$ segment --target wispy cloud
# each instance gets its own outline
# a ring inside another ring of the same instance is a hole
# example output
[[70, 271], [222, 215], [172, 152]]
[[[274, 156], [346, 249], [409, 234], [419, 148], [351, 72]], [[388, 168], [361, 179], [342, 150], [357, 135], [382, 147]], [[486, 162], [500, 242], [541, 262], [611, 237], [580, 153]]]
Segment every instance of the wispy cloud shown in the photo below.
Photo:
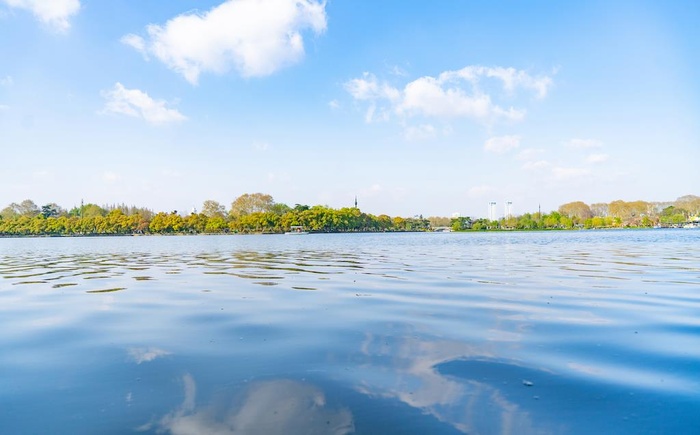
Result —
[[536, 149], [534, 148], [526, 148], [528, 149], [524, 149], [518, 153], [517, 158], [517, 159], [522, 160], [532, 160], [543, 153], [544, 153], [545, 150], [541, 148]]
[[404, 132], [404, 136], [407, 140], [412, 141], [417, 141], [430, 139], [436, 137], [436, 130], [433, 125], [427, 124], [423, 124], [416, 126], [410, 126], [406, 128]]
[[600, 163], [604, 162], [608, 160], [609, 156], [608, 154], [591, 154], [586, 158], [586, 162], [595, 164], [596, 163]]
[[519, 91], [533, 92], [537, 98], [544, 98], [553, 84], [550, 76], [532, 76], [526, 72], [512, 68], [473, 66], [468, 66], [459, 70], [442, 72], [437, 77], [425, 76], [408, 82], [398, 87], [385, 81], [381, 81], [373, 74], [366, 72], [360, 77], [347, 81], [344, 86], [352, 98], [367, 105], [365, 118], [369, 122], [379, 119], [422, 117], [444, 120], [467, 118], [486, 123], [498, 120], [520, 120], [525, 116], [526, 110], [519, 108], [502, 106], [496, 103], [491, 95], [486, 92], [484, 85], [490, 83], [497, 83], [503, 91], [514, 94]]
[[0, 2], [4, 3], [11, 7], [30, 11], [38, 20], [59, 32], [65, 32], [71, 27], [70, 19], [73, 15], [77, 14], [81, 6], [79, 0], [0, 0]]
[[539, 160], [537, 161], [529, 161], [523, 164], [522, 169], [531, 171], [536, 170], [542, 170], [552, 165], [547, 161], [545, 160]]
[[270, 147], [269, 143], [267, 142], [259, 141], [253, 143], [253, 148], [258, 151], [263, 151], [261, 152], [267, 151]]
[[491, 153], [502, 154], [520, 146], [520, 136], [514, 135], [505, 135], [507, 136], [493, 137], [487, 140], [484, 145], [484, 150]]
[[166, 102], [161, 100], [155, 100], [146, 93], [137, 89], [127, 89], [120, 83], [116, 83], [112, 89], [102, 91], [101, 94], [106, 101], [103, 112], [122, 114], [143, 119], [152, 124], [159, 125], [187, 120], [187, 118], [177, 110], [166, 107]]
[[593, 139], [584, 139], [577, 138], [569, 140], [566, 144], [567, 146], [573, 148], [585, 149], [592, 148], [598, 148], [602, 147], [603, 143], [601, 141]]
[[552, 174], [556, 180], [570, 180], [579, 178], [584, 177], [589, 175], [591, 171], [587, 168], [569, 167], [553, 167], [552, 170]]
[[247, 77], [270, 75], [281, 68], [299, 62], [305, 54], [302, 32], [309, 30], [319, 34], [325, 31], [327, 23], [325, 9], [326, 3], [313, 0], [228, 0], [204, 13], [190, 12], [173, 17], [163, 25], [152, 24], [146, 27], [147, 38], [132, 34], [125, 35], [121, 41], [148, 56], [153, 56], [171, 69], [181, 74], [192, 84], [196, 84], [203, 72], [222, 74], [234, 69], [242, 76]]

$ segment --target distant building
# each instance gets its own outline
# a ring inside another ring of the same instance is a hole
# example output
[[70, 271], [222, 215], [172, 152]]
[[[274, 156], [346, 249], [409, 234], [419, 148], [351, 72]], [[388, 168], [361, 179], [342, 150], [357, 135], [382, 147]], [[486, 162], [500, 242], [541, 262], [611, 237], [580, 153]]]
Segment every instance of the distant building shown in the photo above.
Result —
[[504, 217], [507, 219], [512, 217], [513, 216], [512, 209], [512, 201], [506, 201], [505, 204]]
[[493, 221], [497, 220], [496, 204], [498, 203], [491, 201], [493, 202], [489, 202], [488, 215], [488, 220]]

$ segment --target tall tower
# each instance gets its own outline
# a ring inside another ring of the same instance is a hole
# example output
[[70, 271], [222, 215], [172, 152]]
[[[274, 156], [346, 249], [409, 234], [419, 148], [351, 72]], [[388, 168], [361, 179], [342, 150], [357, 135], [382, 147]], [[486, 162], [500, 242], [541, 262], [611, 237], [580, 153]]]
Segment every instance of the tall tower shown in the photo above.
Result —
[[357, 208], [357, 196], [355, 196], [354, 204], [354, 208]]
[[504, 217], [507, 219], [512, 217], [512, 201], [506, 201], [505, 204]]
[[496, 213], [496, 202], [492, 202], [494, 201], [490, 202], [489, 201], [488, 218], [490, 221], [494, 221], [497, 220]]

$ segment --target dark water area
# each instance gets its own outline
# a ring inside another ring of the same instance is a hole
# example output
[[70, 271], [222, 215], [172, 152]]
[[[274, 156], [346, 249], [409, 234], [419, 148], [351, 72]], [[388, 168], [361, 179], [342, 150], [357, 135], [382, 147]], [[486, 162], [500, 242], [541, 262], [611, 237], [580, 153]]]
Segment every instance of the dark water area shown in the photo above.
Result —
[[124, 433], [221, 434], [380, 434], [393, 433], [434, 434], [700, 434], [700, 231], [692, 230], [466, 233], [80, 238], [0, 239], [0, 434], [120, 434]]

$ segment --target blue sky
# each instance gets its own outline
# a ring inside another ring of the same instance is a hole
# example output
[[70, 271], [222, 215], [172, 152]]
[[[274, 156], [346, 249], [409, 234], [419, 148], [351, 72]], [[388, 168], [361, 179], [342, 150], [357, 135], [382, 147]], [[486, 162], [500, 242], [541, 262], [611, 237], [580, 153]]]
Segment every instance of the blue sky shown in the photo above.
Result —
[[609, 202], [617, 199], [662, 201], [700, 192], [700, 38], [696, 37], [700, 3], [693, 1], [456, 1], [264, 0], [196, 1], [115, 0], [0, 0], [0, 207], [29, 198], [41, 205], [52, 201], [69, 208], [83, 201], [101, 204], [126, 203], [161, 210], [188, 211], [210, 198], [227, 205], [242, 193], [269, 192], [277, 202], [350, 206], [357, 195], [361, 210], [375, 214], [486, 216], [488, 201], [513, 201], [513, 212], [549, 211], [568, 201]]

